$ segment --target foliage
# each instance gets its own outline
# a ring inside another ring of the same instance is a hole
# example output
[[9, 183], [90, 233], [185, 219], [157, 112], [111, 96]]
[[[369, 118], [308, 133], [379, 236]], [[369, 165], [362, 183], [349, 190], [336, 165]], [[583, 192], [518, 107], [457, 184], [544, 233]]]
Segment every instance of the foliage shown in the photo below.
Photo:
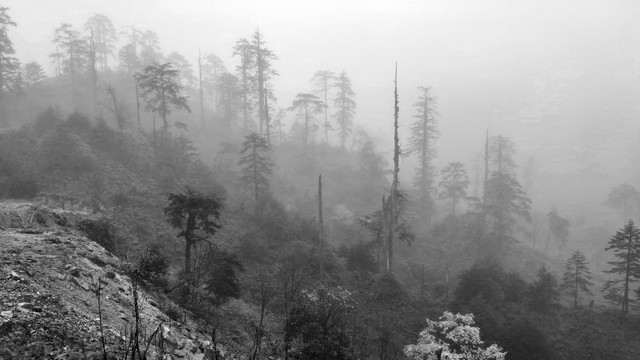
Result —
[[255, 133], [252, 133], [246, 136], [241, 151], [241, 157], [238, 163], [239, 166], [242, 166], [241, 172], [240, 183], [249, 189], [253, 192], [255, 204], [254, 212], [257, 217], [261, 201], [268, 194], [269, 188], [269, 181], [266, 177], [272, 173], [273, 164], [270, 157], [269, 147], [266, 139]]
[[434, 360], [443, 358], [454, 359], [484, 359], [498, 360], [505, 359], [506, 354], [500, 347], [495, 344], [485, 347], [484, 342], [480, 338], [480, 329], [474, 326], [473, 314], [468, 314], [464, 315], [458, 314], [455, 315], [449, 312], [444, 312], [437, 322], [427, 319], [427, 327], [422, 331], [416, 344], [407, 345], [404, 352], [407, 357], [417, 360]]
[[349, 339], [344, 331], [345, 317], [353, 308], [353, 294], [349, 291], [340, 287], [334, 287], [318, 284], [311, 290], [303, 290], [301, 304], [294, 309], [286, 329], [286, 338], [291, 339], [296, 337], [300, 338], [302, 346], [293, 350], [293, 357], [297, 359], [349, 359], [348, 351]]
[[8, 35], [8, 30], [10, 26], [17, 26], [12, 20], [8, 13], [9, 8], [5, 7], [0, 7], [0, 125], [4, 125], [8, 124], [4, 110], [5, 103], [5, 93], [15, 90], [20, 87], [21, 78], [20, 63], [14, 55], [15, 51], [11, 40]]
[[203, 286], [211, 294], [210, 300], [213, 304], [218, 305], [223, 304], [231, 298], [238, 298], [240, 295], [240, 283], [237, 274], [245, 269], [235, 254], [230, 254], [215, 248], [211, 248], [205, 255], [205, 261], [202, 265], [201, 271], [204, 276]]
[[607, 281], [603, 287], [602, 291], [606, 293], [604, 297], [620, 306], [623, 314], [629, 313], [629, 303], [633, 301], [630, 297], [630, 287], [632, 283], [640, 280], [640, 229], [637, 228], [632, 220], [629, 220], [622, 229], [618, 230], [614, 236], [609, 241], [606, 251], [613, 250], [615, 257], [619, 260], [610, 261], [611, 268], [605, 272], [612, 274], [617, 274], [621, 278]]
[[523, 218], [529, 221], [530, 217], [529, 211], [531, 200], [526, 196], [519, 183], [515, 178], [503, 173], [495, 173], [489, 180], [486, 186], [485, 199], [484, 207], [486, 212], [488, 227], [487, 243], [484, 250], [491, 257], [495, 257], [503, 255], [511, 243], [515, 242], [514, 233], [518, 225], [518, 219]]
[[588, 294], [592, 294], [590, 287], [594, 286], [591, 280], [591, 274], [589, 270], [587, 260], [584, 254], [579, 250], [574, 252], [570, 258], [565, 262], [565, 270], [562, 281], [562, 288], [570, 293], [574, 300], [574, 307], [578, 307], [578, 301], [579, 291]]
[[529, 307], [533, 310], [539, 312], [548, 312], [552, 310], [557, 306], [559, 297], [559, 286], [555, 277], [543, 266], [539, 269], [536, 281], [531, 284], [529, 288]]
[[157, 248], [148, 248], [141, 258], [139, 260], [138, 268], [137, 268], [140, 278], [145, 280], [157, 286], [163, 287], [167, 287], [167, 278], [166, 278], [170, 263], [168, 258], [161, 254]]
[[160, 64], [155, 62], [145, 67], [142, 73], [136, 74], [136, 80], [141, 90], [141, 96], [146, 100], [146, 109], [155, 113], [161, 117], [163, 121], [165, 132], [169, 127], [167, 120], [167, 116], [171, 113], [171, 109], [190, 111], [186, 97], [179, 94], [182, 89], [179, 77], [179, 71], [170, 63], [166, 63]]
[[213, 235], [221, 226], [219, 222], [220, 212], [222, 208], [222, 199], [215, 194], [204, 195], [186, 186], [184, 191], [180, 193], [170, 193], [166, 195], [169, 203], [163, 210], [169, 224], [173, 227], [179, 230], [178, 237], [185, 237], [185, 274], [190, 275], [191, 250], [191, 246], [197, 242], [206, 239], [208, 235]]
[[636, 188], [629, 184], [625, 183], [612, 188], [604, 204], [620, 211], [623, 222], [637, 215], [640, 208], [640, 194]]
[[307, 152], [308, 144], [310, 137], [310, 133], [316, 130], [315, 115], [322, 113], [324, 106], [323, 102], [315, 95], [306, 93], [298, 93], [292, 104], [288, 109], [290, 111], [298, 111], [298, 117], [302, 120], [303, 124], [302, 144], [305, 153]]
[[466, 189], [470, 183], [468, 179], [467, 172], [462, 163], [458, 162], [450, 162], [446, 167], [441, 170], [441, 177], [442, 179], [439, 185], [442, 189], [439, 195], [439, 199], [451, 199], [452, 203], [452, 214], [455, 214], [456, 205], [459, 200], [463, 200], [467, 198]]
[[116, 31], [114, 26], [110, 19], [106, 15], [100, 14], [95, 14], [85, 21], [84, 29], [90, 31], [93, 36], [94, 48], [96, 55], [96, 60], [100, 63], [102, 72], [105, 71], [109, 68], [108, 63], [109, 58], [115, 56], [114, 44], [117, 40]]
[[84, 232], [89, 239], [97, 243], [109, 251], [115, 253], [119, 253], [125, 250], [122, 247], [121, 239], [118, 237], [113, 219], [109, 217], [103, 216], [96, 219], [87, 218], [78, 222], [78, 229]]
[[330, 86], [329, 85], [329, 81], [335, 79], [335, 74], [330, 71], [323, 70], [319, 71], [316, 71], [310, 81], [315, 85], [315, 93], [323, 96], [323, 112], [325, 120], [322, 126], [325, 132], [325, 143], [328, 143], [328, 134], [329, 130], [332, 130], [332, 127], [328, 120], [328, 105], [327, 98]]
[[425, 87], [421, 86], [417, 88], [420, 92], [420, 97], [418, 102], [414, 104], [418, 114], [413, 117], [417, 119], [410, 127], [411, 134], [409, 138], [409, 142], [408, 153], [416, 153], [418, 156], [418, 166], [416, 169], [414, 177], [414, 185], [417, 190], [421, 209], [427, 217], [430, 217], [433, 209], [433, 201], [432, 197], [434, 176], [434, 169], [432, 163], [436, 155], [436, 150], [434, 144], [439, 135], [437, 128], [437, 122], [436, 117], [438, 114], [434, 107], [437, 103], [437, 98], [431, 95], [431, 87]]
[[334, 106], [336, 110], [334, 116], [338, 125], [341, 142], [341, 147], [345, 149], [346, 139], [352, 131], [353, 123], [356, 107], [356, 103], [354, 99], [355, 93], [352, 88], [351, 81], [346, 72], [342, 71], [335, 79], [333, 86], [337, 91], [333, 100]]

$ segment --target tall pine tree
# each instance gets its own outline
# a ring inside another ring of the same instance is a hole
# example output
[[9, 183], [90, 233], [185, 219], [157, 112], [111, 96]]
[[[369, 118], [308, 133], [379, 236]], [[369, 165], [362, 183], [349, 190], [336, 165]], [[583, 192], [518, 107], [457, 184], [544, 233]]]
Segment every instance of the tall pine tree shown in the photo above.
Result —
[[615, 235], [611, 238], [605, 251], [613, 250], [615, 257], [620, 260], [610, 261], [611, 268], [605, 272], [612, 274], [617, 274], [619, 278], [607, 281], [602, 288], [605, 293], [605, 298], [621, 306], [621, 312], [626, 315], [629, 310], [629, 304], [631, 301], [629, 294], [632, 283], [640, 280], [640, 229], [637, 228], [632, 220], [629, 220], [623, 228], [617, 231]]
[[594, 285], [591, 281], [591, 275], [586, 257], [580, 250], [574, 252], [570, 258], [565, 262], [565, 270], [561, 287], [566, 290], [567, 290], [574, 300], [574, 307], [577, 309], [579, 293], [582, 292], [588, 294], [592, 294], [590, 288]]

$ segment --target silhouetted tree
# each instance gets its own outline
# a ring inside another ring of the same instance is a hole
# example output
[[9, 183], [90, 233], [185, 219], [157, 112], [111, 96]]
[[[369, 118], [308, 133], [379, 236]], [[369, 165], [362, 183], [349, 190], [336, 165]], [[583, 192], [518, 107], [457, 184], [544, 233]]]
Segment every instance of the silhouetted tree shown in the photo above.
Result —
[[235, 70], [238, 72], [241, 86], [243, 121], [243, 126], [246, 132], [249, 128], [250, 114], [251, 108], [252, 110], [250, 99], [252, 91], [255, 85], [255, 80], [251, 74], [251, 70], [254, 65], [254, 59], [252, 46], [247, 39], [241, 39], [235, 42], [233, 56], [238, 56], [240, 59], [240, 63]]
[[609, 206], [619, 211], [623, 221], [625, 221], [635, 216], [640, 206], [640, 194], [632, 185], [625, 183], [612, 188], [604, 204]]
[[611, 269], [604, 272], [618, 275], [622, 278], [607, 281], [603, 287], [603, 292], [605, 292], [605, 298], [621, 306], [621, 312], [626, 315], [629, 310], [629, 304], [631, 300], [629, 296], [629, 292], [631, 283], [640, 280], [640, 229], [637, 228], [632, 220], [629, 220], [622, 229], [618, 230], [615, 235], [611, 238], [608, 245], [605, 249], [606, 251], [613, 250], [615, 257], [620, 260], [610, 261]]
[[568, 291], [574, 299], [574, 307], [577, 309], [579, 292], [583, 292], [587, 294], [592, 294], [590, 287], [594, 286], [591, 280], [591, 274], [588, 267], [588, 263], [584, 254], [579, 250], [574, 252], [570, 258], [565, 262], [565, 271], [563, 277], [562, 288]]
[[410, 127], [411, 134], [409, 140], [409, 144], [408, 153], [418, 153], [418, 165], [414, 177], [414, 185], [417, 190], [421, 209], [426, 217], [428, 222], [432, 214], [433, 206], [433, 200], [432, 196], [433, 190], [434, 171], [432, 163], [436, 155], [436, 150], [434, 144], [439, 135], [438, 131], [436, 127], [437, 123], [436, 117], [438, 114], [435, 108], [438, 99], [431, 94], [431, 88], [421, 86], [417, 88], [421, 92], [418, 103], [413, 104], [418, 113], [413, 117], [417, 119]]
[[178, 70], [178, 77], [180, 80], [183, 88], [193, 88], [196, 82], [196, 78], [193, 72], [193, 68], [191, 63], [181, 54], [177, 52], [172, 52], [165, 57], [165, 62], [171, 63], [176, 70]]
[[15, 89], [19, 84], [21, 78], [20, 67], [20, 63], [14, 55], [16, 50], [13, 47], [13, 43], [8, 35], [8, 30], [10, 26], [16, 26], [16, 24], [7, 13], [10, 8], [4, 7], [0, 7], [0, 125], [5, 125], [8, 123], [5, 112], [5, 94]]
[[323, 95], [323, 104], [324, 122], [323, 126], [325, 133], [325, 142], [328, 143], [328, 133], [332, 128], [331, 124], [328, 121], [328, 104], [327, 100], [329, 88], [329, 81], [335, 78], [335, 74], [330, 71], [323, 70], [315, 72], [311, 80], [311, 81], [316, 87], [315, 92], [319, 94]]
[[266, 138], [260, 136], [256, 133], [252, 133], [246, 136], [241, 151], [241, 157], [237, 165], [242, 167], [240, 180], [241, 184], [252, 190], [255, 202], [254, 213], [256, 217], [259, 215], [259, 208], [262, 198], [269, 192], [269, 181], [266, 177], [272, 173], [273, 164], [270, 157], [270, 151]]
[[164, 126], [164, 131], [168, 130], [169, 126], [167, 118], [173, 108], [180, 110], [184, 109], [190, 112], [186, 97], [180, 94], [182, 87], [179, 80], [179, 71], [170, 63], [159, 64], [154, 62], [152, 65], [145, 67], [142, 73], [137, 75], [138, 84], [141, 91], [141, 96], [146, 100], [146, 109], [158, 114], [162, 118]]
[[545, 247], [545, 253], [549, 252], [548, 251], [548, 247], [551, 236], [553, 235], [554, 239], [558, 242], [559, 249], [566, 244], [568, 240], [570, 223], [568, 220], [558, 215], [557, 211], [558, 210], [554, 209], [547, 214], [549, 225], [547, 237], [547, 241]]
[[219, 221], [220, 213], [222, 206], [222, 199], [215, 194], [204, 195], [188, 187], [187, 186], [183, 192], [167, 194], [169, 203], [164, 209], [164, 213], [170, 225], [179, 230], [178, 237], [185, 237], [185, 275], [189, 277], [191, 270], [191, 249], [193, 245], [199, 241], [205, 240], [209, 235], [213, 235], [221, 226]]
[[291, 111], [297, 111], [303, 122], [304, 129], [303, 132], [303, 150], [306, 155], [308, 146], [309, 134], [315, 124], [315, 120], [314, 115], [320, 114], [322, 112], [323, 104], [321, 100], [316, 96], [312, 94], [303, 93], [299, 93], [288, 110]]
[[440, 199], [451, 199], [452, 203], [452, 214], [455, 214], [456, 205], [459, 200], [467, 198], [466, 189], [470, 183], [468, 179], [467, 172], [462, 163], [458, 162], [450, 162], [445, 168], [441, 170], [441, 175], [442, 179], [439, 185], [443, 189], [439, 196]]
[[46, 76], [42, 67], [40, 64], [34, 61], [24, 65], [24, 73], [23, 78], [24, 84], [28, 87], [32, 88], [42, 81]]
[[74, 107], [78, 107], [77, 96], [77, 86], [81, 70], [87, 67], [89, 60], [87, 55], [89, 54], [89, 46], [86, 40], [82, 38], [80, 33], [69, 24], [63, 23], [55, 30], [53, 42], [57, 47], [63, 51], [63, 56], [62, 67], [63, 71], [69, 74], [71, 79], [71, 87], [72, 99]]
[[332, 87], [336, 89], [336, 93], [333, 101], [336, 112], [334, 116], [338, 125], [341, 142], [341, 147], [345, 149], [346, 139], [352, 131], [354, 114], [356, 109], [355, 92], [353, 91], [351, 81], [346, 72], [342, 71], [335, 79]]
[[230, 128], [230, 125], [236, 121], [238, 112], [242, 105], [242, 91], [237, 77], [229, 73], [224, 73], [219, 76], [216, 84], [217, 88], [216, 92], [219, 100], [219, 108], [221, 108], [226, 128]]
[[555, 277], [547, 271], [544, 266], [539, 269], [537, 279], [530, 285], [529, 292], [529, 305], [533, 310], [541, 312], [546, 312], [552, 309], [552, 307], [556, 305], [559, 297], [558, 283]]
[[[269, 80], [278, 74], [273, 68], [272, 61], [277, 60], [277, 56], [265, 46], [265, 42], [259, 30], [256, 30], [252, 38], [251, 47], [251, 53], [254, 57], [253, 68], [257, 89], [257, 94], [259, 122], [259, 129], [261, 137], [265, 135], [265, 127], [270, 126], [267, 124], [268, 118], [266, 104], [269, 90], [267, 84]], [[269, 138], [267, 134], [267, 139]]]
[[96, 60], [100, 63], [102, 72], [108, 70], [108, 61], [109, 57], [113, 57], [115, 54], [115, 49], [114, 45], [117, 40], [115, 28], [112, 22], [106, 15], [100, 14], [95, 14], [87, 20], [84, 26], [86, 31], [92, 32], [94, 39], [94, 49], [96, 56]]

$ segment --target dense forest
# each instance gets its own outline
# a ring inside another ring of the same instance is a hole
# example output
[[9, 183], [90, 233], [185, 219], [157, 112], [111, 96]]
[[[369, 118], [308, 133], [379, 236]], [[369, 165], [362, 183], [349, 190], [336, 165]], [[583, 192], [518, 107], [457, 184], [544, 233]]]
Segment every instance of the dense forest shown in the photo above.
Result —
[[[95, 216], [79, 225], [80, 231], [128, 264], [125, 270], [137, 285], [167, 298], [164, 311], [179, 320], [183, 310], [207, 325], [218, 344], [211, 359], [634, 359], [640, 351], [637, 301], [640, 297], [640, 228], [634, 223], [640, 213], [640, 194], [631, 180], [594, 195], [600, 202], [579, 212], [560, 203], [550, 207], [533, 196], [546, 190], [537, 185], [536, 159], [521, 152], [517, 139], [489, 128], [475, 135], [474, 158], [440, 159], [441, 125], [448, 115], [439, 105], [438, 88], [427, 83], [410, 90], [399, 80], [403, 59], [389, 66], [388, 103], [392, 104], [385, 115], [389, 130], [382, 135], [359, 118], [358, 88], [368, 85], [353, 83], [348, 69], [308, 69], [308, 83], [292, 98], [277, 98], [276, 79], [284, 75], [268, 29], [251, 29], [230, 48], [216, 50], [232, 56], [233, 64], [212, 53], [200, 52], [196, 59], [162, 49], [158, 32], [129, 25], [120, 32], [110, 18], [98, 13], [77, 24], [63, 22], [51, 30], [49, 63], [21, 62], [11, 39], [22, 27], [12, 19], [11, 8], [0, 7], [0, 197], [5, 202], [29, 202], [80, 209]], [[120, 358], [120, 354], [105, 352], [104, 358]]]

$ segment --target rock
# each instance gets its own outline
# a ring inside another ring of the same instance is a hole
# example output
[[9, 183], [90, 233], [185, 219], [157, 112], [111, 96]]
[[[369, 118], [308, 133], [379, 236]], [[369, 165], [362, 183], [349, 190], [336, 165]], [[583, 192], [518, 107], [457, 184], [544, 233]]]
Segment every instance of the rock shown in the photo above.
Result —
[[84, 360], [85, 358], [83, 354], [79, 352], [73, 352], [71, 353], [70, 353], [66, 360]]
[[73, 276], [75, 277], [79, 277], [80, 275], [80, 271], [77, 267], [73, 267], [69, 269], [69, 273]]
[[24, 279], [18, 274], [12, 270], [10, 272], [10, 279], [17, 281], [20, 281]]
[[175, 350], [174, 350], [173, 354], [179, 358], [183, 358], [187, 355], [185, 351], [177, 349]]
[[211, 346], [211, 342], [207, 340], [205, 340], [201, 342], [201, 348], [204, 349], [205, 349]]
[[190, 351], [192, 351], [190, 352], [194, 354], [196, 353], [200, 350], [199, 349], [198, 347], [194, 345], [195, 346], [192, 346]]
[[72, 279], [71, 277], [71, 282], [75, 283], [76, 285], [80, 287], [86, 291], [88, 291], [90, 290], [88, 286], [85, 283], [74, 277]]
[[0, 317], [7, 318], [11, 318], [13, 316], [13, 312], [8, 310], [9, 311], [4, 311], [0, 312]]

